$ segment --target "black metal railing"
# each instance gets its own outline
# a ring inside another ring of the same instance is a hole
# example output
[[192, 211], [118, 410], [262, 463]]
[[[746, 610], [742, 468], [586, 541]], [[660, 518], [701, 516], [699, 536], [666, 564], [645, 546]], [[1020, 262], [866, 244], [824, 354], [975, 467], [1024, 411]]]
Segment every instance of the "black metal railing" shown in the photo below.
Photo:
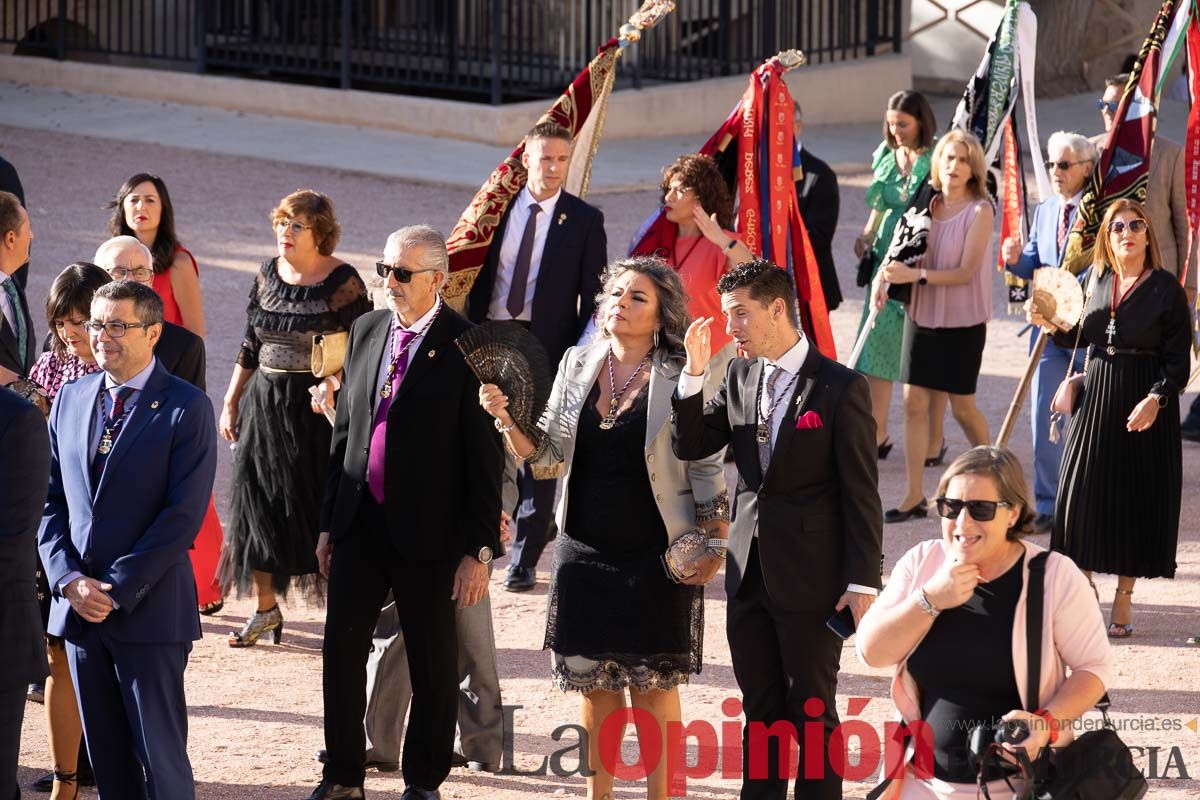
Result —
[[[214, 72], [340, 87], [430, 95], [494, 103], [553, 96], [588, 62], [598, 45], [614, 34], [641, 0], [3, 0], [0, 4], [0, 42], [17, 43], [17, 52], [63, 58], [117, 57], [119, 63], [141, 60], [183, 63], [200, 72]], [[902, 0], [679, 0], [676, 10], [625, 54], [618, 75], [618, 85], [692, 80], [747, 73], [776, 51], [798, 47], [816, 64], [900, 51]]]

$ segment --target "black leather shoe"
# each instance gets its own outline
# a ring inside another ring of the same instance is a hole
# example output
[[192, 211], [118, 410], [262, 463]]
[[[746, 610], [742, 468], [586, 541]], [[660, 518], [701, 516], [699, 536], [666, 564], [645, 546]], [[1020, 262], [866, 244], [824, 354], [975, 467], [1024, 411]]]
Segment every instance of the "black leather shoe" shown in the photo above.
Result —
[[440, 794], [438, 790], [427, 790], [409, 786], [405, 789], [401, 796], [401, 800], [440, 800]]
[[323, 779], [307, 800], [365, 800], [365, 794], [362, 787], [347, 787]]
[[897, 523], [904, 522], [912, 518], [926, 518], [928, 514], [927, 500], [923, 499], [910, 508], [904, 510], [897, 508], [887, 510], [884, 514], [884, 523]]
[[[399, 762], [377, 761], [369, 760], [364, 763], [364, 769], [369, 770], [374, 769], [381, 773], [394, 772], [399, 771]], [[317, 759], [320, 763], [324, 764], [328, 763], [328, 754], [326, 749], [320, 749], [317, 754]]]
[[469, 760], [464, 756], [454, 752], [451, 757], [451, 768], [465, 768], [473, 772], [483, 772], [494, 773], [499, 772], [499, 764], [473, 760]]
[[506, 590], [512, 592], [523, 592], [532, 589], [536, 583], [536, 574], [533, 568], [517, 566], [510, 566], [509, 570], [503, 585]]

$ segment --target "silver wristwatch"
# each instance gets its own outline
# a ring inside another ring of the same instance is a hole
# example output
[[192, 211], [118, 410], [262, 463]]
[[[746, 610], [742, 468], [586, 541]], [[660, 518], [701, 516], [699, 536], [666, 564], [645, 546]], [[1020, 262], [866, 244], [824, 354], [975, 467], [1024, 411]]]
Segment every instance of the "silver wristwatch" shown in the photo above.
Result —
[[491, 548], [487, 546], [482, 546], [475, 555], [475, 558], [480, 562], [485, 565], [491, 562], [493, 558], [493, 552]]
[[936, 618], [941, 612], [928, 599], [923, 589], [920, 589], [916, 594], [916, 599], [919, 606], [922, 610], [930, 616]]

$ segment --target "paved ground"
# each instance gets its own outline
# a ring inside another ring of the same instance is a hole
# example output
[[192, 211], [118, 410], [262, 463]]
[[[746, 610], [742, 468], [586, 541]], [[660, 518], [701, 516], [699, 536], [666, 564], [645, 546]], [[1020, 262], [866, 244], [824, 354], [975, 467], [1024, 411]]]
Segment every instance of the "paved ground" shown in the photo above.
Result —
[[[376, 259], [390, 230], [423, 220], [447, 231], [499, 154], [497, 149], [383, 133], [0, 84], [0, 152], [17, 166], [24, 180], [36, 235], [30, 298], [37, 309], [56, 270], [75, 259], [88, 258], [105, 235], [106, 203], [126, 176], [140, 170], [158, 172], [171, 186], [181, 238], [199, 259], [209, 322], [209, 395], [220, 404], [244, 323], [245, 296], [258, 263], [274, 253], [266, 214], [279, 198], [297, 187], [312, 186], [333, 196], [344, 231], [339, 255], [363, 269]], [[194, 649], [188, 675], [192, 756], [202, 799], [304, 798], [318, 774], [312, 756], [322, 743], [319, 653], [323, 611], [297, 604], [285, 608], [288, 633], [284, 644], [230, 652], [223, 640], [251, 611], [248, 601], [237, 601], [204, 626], [206, 636]], [[1193, 490], [1200, 471], [1200, 447], [1185, 446], [1186, 485], [1177, 580], [1139, 583], [1135, 608], [1136, 636], [1117, 647], [1118, 673], [1112, 692], [1126, 741], [1140, 748], [1139, 765], [1171, 779], [1155, 781], [1153, 797], [1178, 798], [1200, 795], [1200, 760], [1198, 651], [1182, 645], [1184, 636], [1200, 632], [1200, 504]], [[534, 772], [546, 756], [575, 744], [575, 734], [555, 730], [577, 720], [577, 702], [550, 687], [546, 654], [541, 653], [544, 583], [528, 595], [492, 593], [505, 704], [514, 706], [514, 760], [517, 770]], [[604, 210], [613, 258], [656, 202], [654, 192], [620, 187], [653, 184], [661, 165], [696, 142], [660, 141], [620, 143], [602, 153], [593, 201]], [[718, 582], [707, 592], [704, 670], [682, 693], [686, 718], [720, 725], [722, 699], [738, 696], [724, 635], [725, 596]], [[998, 426], [1024, 363], [1025, 341], [1016, 337], [1021, 322], [1007, 315], [998, 278], [978, 401], [993, 428]], [[842, 222], [835, 245], [846, 303], [832, 315], [840, 352], [849, 352], [863, 293], [854, 287], [850, 243], [866, 216], [862, 194], [868, 177], [860, 169], [843, 171]], [[446, 797], [583, 796], [581, 777], [454, 774], [443, 790]], [[885, 673], [862, 666], [848, 646], [843, 657], [839, 707], [846, 720], [851, 697], [872, 699], [856, 715], [878, 726], [890, 716]], [[875, 125], [810, 131], [809, 146], [838, 164], [864, 164], [879, 135]], [[1089, 96], [1042, 106], [1044, 135], [1060, 127], [1091, 130], [1095, 124]], [[29, 705], [21, 757], [23, 781], [36, 777], [47, 763], [41, 707]], [[887, 570], [914, 543], [937, 534], [934, 522], [921, 521], [885, 529]], [[903, 468], [898, 450], [879, 466], [885, 508], [901, 499]], [[691, 782], [689, 792], [699, 797], [737, 797], [737, 781], [715, 777]], [[399, 798], [400, 777], [371, 775], [369, 796]], [[218, 509], [226, 506], [230, 476], [228, 453], [223, 450], [218, 477]], [[1023, 417], [1012, 445], [1029, 464], [1028, 419]], [[952, 454], [966, 447], [963, 435], [950, 421], [947, 430]], [[620, 799], [645, 796], [636, 784], [624, 783], [616, 791]], [[1098, 581], [1107, 610], [1115, 580], [1105, 577]], [[862, 797], [867, 784], [847, 783], [848, 796]], [[890, 422], [896, 434], [903, 430], [897, 403]], [[550, 555], [540, 565], [544, 581]]]

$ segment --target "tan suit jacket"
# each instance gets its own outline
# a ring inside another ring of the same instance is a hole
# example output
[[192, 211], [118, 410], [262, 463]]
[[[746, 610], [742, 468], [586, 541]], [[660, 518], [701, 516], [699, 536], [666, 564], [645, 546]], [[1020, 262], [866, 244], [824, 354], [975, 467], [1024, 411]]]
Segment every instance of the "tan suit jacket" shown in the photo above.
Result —
[[[1187, 254], [1187, 222], [1184, 158], [1180, 145], [1157, 134], [1153, 143], [1147, 187], [1147, 209], [1160, 248], [1164, 269], [1177, 276]], [[1194, 254], [1189, 263], [1186, 285], [1190, 295], [1197, 287], [1196, 261]], [[1102, 149], [1107, 135], [1101, 134], [1090, 138], [1098, 149]]]

